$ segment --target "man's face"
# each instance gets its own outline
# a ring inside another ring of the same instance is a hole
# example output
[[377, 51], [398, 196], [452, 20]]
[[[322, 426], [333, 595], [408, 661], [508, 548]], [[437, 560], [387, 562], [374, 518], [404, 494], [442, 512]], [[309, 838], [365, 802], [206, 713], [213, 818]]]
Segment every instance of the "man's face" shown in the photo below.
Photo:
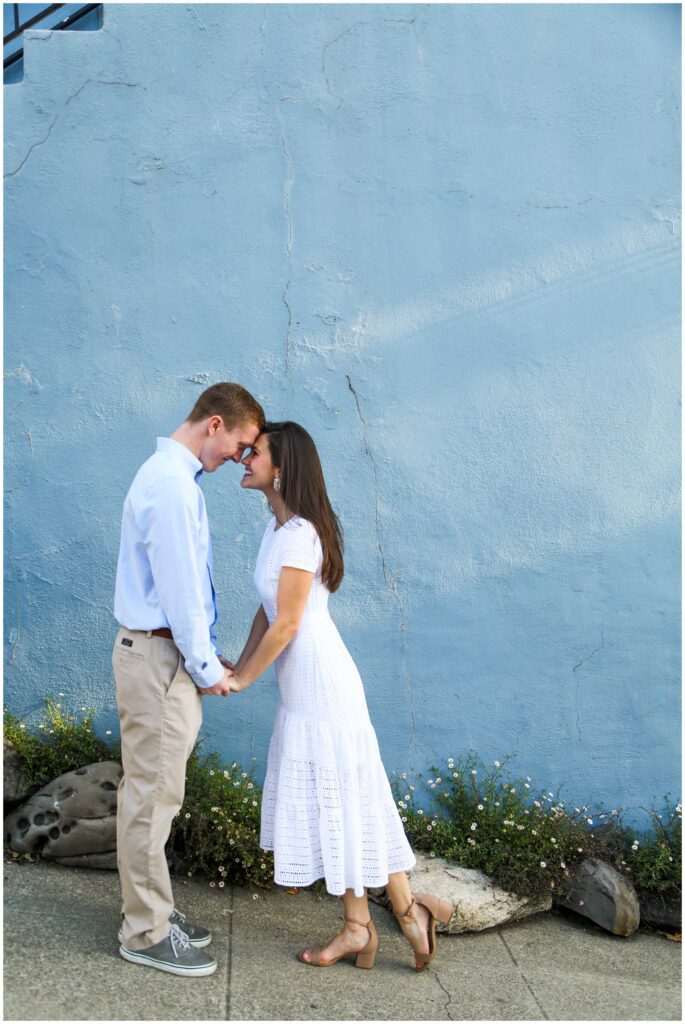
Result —
[[246, 449], [252, 445], [259, 435], [259, 430], [256, 424], [249, 422], [233, 428], [229, 431], [225, 429], [221, 416], [212, 416], [207, 422], [207, 434], [199, 456], [205, 472], [214, 472], [219, 466], [228, 461], [240, 462]]

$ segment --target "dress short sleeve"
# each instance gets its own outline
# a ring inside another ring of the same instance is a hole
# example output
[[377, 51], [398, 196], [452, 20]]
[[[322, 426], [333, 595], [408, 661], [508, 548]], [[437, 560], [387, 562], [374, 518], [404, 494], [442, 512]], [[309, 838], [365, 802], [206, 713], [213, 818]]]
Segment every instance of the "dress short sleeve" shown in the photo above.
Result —
[[280, 528], [282, 532], [280, 554], [280, 566], [294, 567], [316, 573], [322, 563], [322, 549], [316, 528], [309, 521], [296, 517], [286, 523]]

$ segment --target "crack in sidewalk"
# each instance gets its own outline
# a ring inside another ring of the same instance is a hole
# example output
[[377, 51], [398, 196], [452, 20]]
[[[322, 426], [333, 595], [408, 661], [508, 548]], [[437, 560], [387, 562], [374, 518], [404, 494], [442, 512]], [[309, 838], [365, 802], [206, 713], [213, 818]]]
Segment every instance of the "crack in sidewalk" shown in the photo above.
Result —
[[497, 932], [507, 951], [513, 963], [517, 969], [523, 981], [542, 1015], [543, 1019], [547, 1020], [549, 1019], [545, 1011], [537, 997], [530, 983], [526, 977], [520, 965], [514, 956], [504, 936], [498, 927]]

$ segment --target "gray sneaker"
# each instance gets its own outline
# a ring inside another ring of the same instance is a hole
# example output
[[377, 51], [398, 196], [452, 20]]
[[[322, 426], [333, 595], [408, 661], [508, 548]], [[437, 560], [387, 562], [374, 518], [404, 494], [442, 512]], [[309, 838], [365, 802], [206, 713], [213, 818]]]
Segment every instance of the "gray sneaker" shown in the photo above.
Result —
[[[186, 934], [191, 945], [197, 948], [202, 948], [208, 945], [211, 941], [212, 937], [210, 932], [202, 926], [191, 923], [186, 923], [186, 916], [181, 912], [174, 909], [169, 919], [171, 924], [176, 924]], [[123, 940], [123, 928], [118, 931], [118, 940], [121, 944]]]
[[172, 924], [168, 936], [159, 943], [141, 950], [130, 950], [121, 945], [118, 953], [130, 962], [159, 969], [166, 972], [184, 976], [204, 976], [213, 974], [217, 965], [212, 956], [192, 946], [187, 936], [176, 924]]

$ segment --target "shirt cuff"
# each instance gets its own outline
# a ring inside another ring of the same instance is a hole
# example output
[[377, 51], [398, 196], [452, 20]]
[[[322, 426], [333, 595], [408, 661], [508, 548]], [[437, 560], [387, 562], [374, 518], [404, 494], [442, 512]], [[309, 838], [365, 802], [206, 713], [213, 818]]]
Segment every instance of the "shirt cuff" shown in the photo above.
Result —
[[194, 673], [190, 673], [194, 681], [199, 688], [204, 689], [211, 687], [220, 681], [226, 669], [222, 666], [217, 657], [212, 657], [209, 662], [206, 662], [201, 669]]

